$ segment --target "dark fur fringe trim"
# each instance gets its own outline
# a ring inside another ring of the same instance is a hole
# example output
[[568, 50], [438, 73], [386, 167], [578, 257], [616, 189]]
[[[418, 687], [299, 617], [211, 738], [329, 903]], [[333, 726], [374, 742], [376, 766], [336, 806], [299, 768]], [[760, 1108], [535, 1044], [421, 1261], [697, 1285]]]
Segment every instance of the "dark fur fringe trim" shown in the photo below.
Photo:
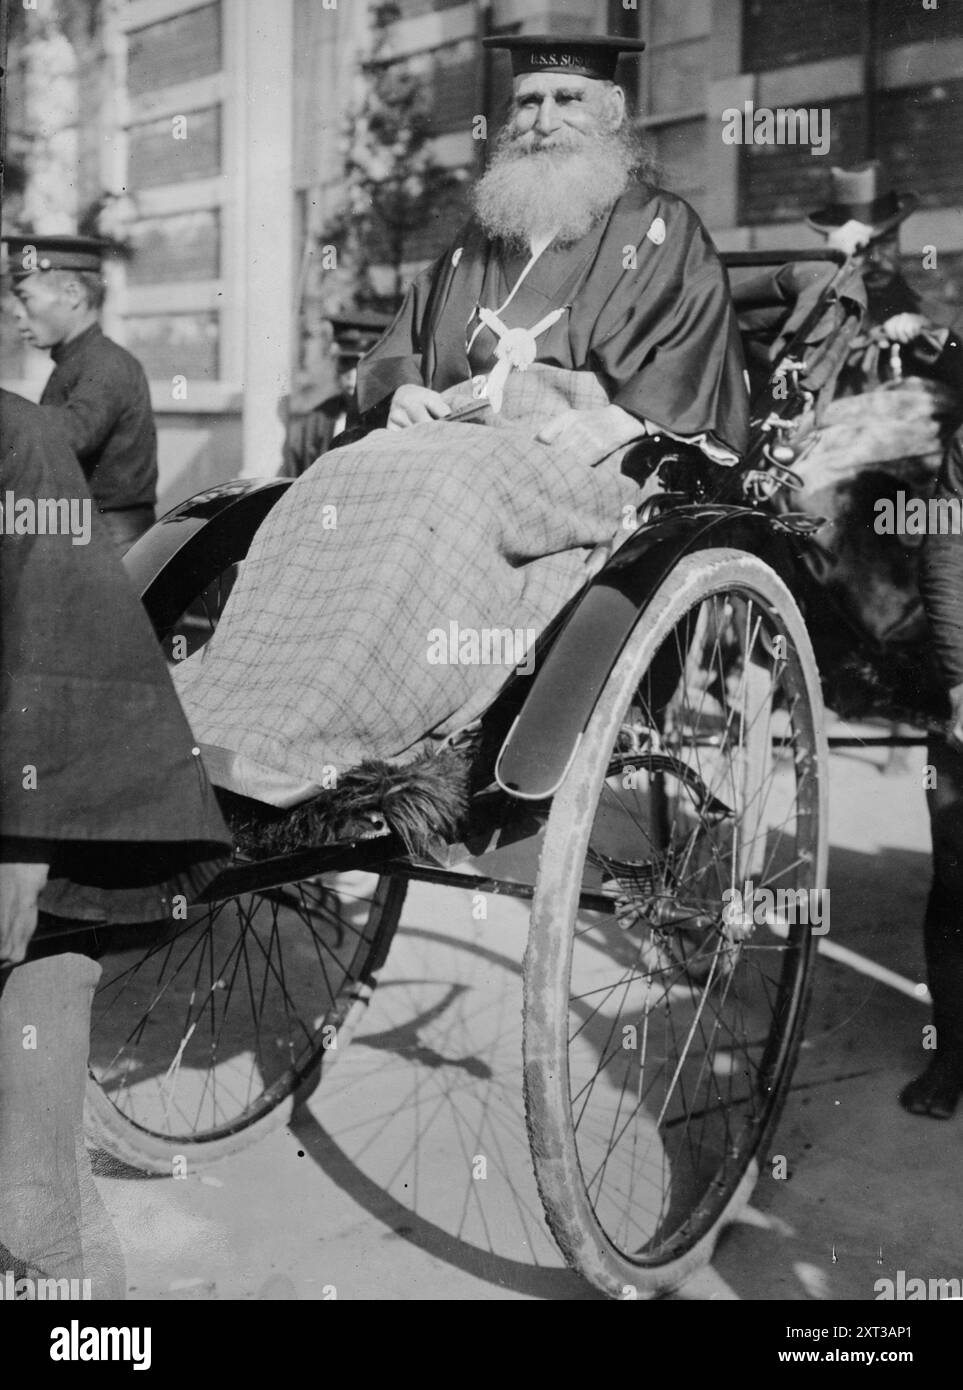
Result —
[[304, 849], [370, 838], [395, 832], [409, 853], [424, 854], [434, 841], [453, 837], [467, 815], [472, 754], [465, 748], [447, 748], [422, 756], [401, 767], [370, 759], [344, 775], [338, 786], [284, 811], [248, 799], [221, 793], [222, 805], [233, 832], [238, 850], [252, 859], [263, 859]]
[[931, 671], [924, 652], [891, 650], [876, 663], [864, 655], [851, 655], [834, 664], [830, 672], [824, 673], [823, 686], [826, 704], [841, 717], [851, 720], [874, 717], [906, 723], [930, 733], [943, 732], [949, 715], [949, 708], [944, 691]]

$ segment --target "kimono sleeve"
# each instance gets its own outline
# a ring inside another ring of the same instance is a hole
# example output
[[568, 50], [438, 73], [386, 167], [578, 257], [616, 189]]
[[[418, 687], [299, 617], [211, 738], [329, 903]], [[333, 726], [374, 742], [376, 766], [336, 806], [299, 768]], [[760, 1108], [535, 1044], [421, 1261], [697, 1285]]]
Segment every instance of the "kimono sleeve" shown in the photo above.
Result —
[[592, 364], [607, 377], [612, 402], [674, 435], [697, 440], [701, 437], [738, 455], [744, 451], [748, 437], [748, 395], [741, 342], [725, 270], [694, 212], [678, 199], [664, 206], [663, 241], [654, 246], [644, 234], [636, 246], [636, 266], [629, 261], [599, 318], [591, 347]]
[[357, 397], [359, 413], [364, 417], [381, 408], [386, 408], [392, 395], [403, 384], [424, 384], [423, 359], [426, 312], [435, 274], [440, 264], [440, 260], [420, 273], [410, 285], [400, 308], [393, 321], [375, 347], [362, 358], [358, 370]]

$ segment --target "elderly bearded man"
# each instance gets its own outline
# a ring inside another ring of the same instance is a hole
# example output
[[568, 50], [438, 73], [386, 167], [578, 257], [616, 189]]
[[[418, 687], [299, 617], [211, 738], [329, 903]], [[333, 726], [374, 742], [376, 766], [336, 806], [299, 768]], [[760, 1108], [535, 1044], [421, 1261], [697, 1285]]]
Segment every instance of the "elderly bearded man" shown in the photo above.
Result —
[[[612, 538], [641, 488], [621, 467], [631, 445], [649, 433], [685, 438], [715, 464], [732, 465], [745, 445], [748, 409], [740, 343], [724, 270], [697, 216], [685, 202], [646, 181], [646, 155], [627, 123], [624, 93], [613, 81], [618, 50], [643, 47], [630, 40], [526, 38], [485, 41], [512, 51], [515, 74], [512, 114], [473, 197], [475, 215], [449, 250], [415, 281], [386, 336], [360, 364], [359, 405], [368, 422], [385, 425], [354, 445], [330, 452], [297, 480], [262, 525], [212, 641], [174, 674], [214, 783], [277, 807], [301, 802], [368, 757], [405, 762], [480, 716], [510, 672], [456, 650], [440, 663], [430, 634], [501, 629], [538, 634], [585, 582], [587, 553]], [[484, 410], [485, 426], [446, 418], [473, 402]]]

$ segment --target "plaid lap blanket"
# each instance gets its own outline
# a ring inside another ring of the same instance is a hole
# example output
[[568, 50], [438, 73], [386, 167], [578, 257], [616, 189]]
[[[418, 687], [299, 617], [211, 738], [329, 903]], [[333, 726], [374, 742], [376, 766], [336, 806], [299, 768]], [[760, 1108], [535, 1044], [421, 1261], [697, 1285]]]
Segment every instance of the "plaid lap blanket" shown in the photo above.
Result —
[[[606, 405], [608, 396], [594, 375], [536, 365], [509, 377], [502, 409], [492, 425], [434, 422], [398, 431], [377, 430], [356, 444], [327, 453], [294, 482], [258, 530], [215, 634], [204, 648], [174, 671], [176, 685], [214, 781], [277, 806], [289, 805], [368, 758], [404, 761], [482, 714], [535, 637], [585, 581], [587, 551], [613, 538], [626, 505], [638, 502], [640, 487], [619, 471], [624, 450], [593, 467], [563, 448], [535, 443], [537, 428], [562, 409]], [[518, 640], [486, 646], [485, 634], [506, 629]], [[445, 393], [453, 408], [471, 397], [465, 386]]]

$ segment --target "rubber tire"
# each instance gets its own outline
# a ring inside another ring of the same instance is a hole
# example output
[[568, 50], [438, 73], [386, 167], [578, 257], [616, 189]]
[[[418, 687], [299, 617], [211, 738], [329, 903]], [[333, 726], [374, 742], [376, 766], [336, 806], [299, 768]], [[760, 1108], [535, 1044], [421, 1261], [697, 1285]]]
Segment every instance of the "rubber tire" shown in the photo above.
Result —
[[299, 1078], [279, 1096], [272, 1109], [225, 1135], [207, 1140], [186, 1141], [182, 1138], [165, 1138], [133, 1124], [113, 1103], [90, 1072], [85, 1099], [84, 1125], [87, 1143], [142, 1173], [172, 1175], [175, 1159], [185, 1160], [192, 1171], [207, 1167], [250, 1146], [286, 1124], [298, 1106], [306, 1101], [344, 1052], [364, 1016], [377, 983], [377, 973], [385, 959], [402, 913], [408, 880], [392, 876], [381, 876], [378, 883], [387, 885], [381, 920], [363, 963], [351, 985], [339, 995], [335, 1005], [318, 1025], [317, 1034], [334, 1022], [338, 1046], [318, 1047], [308, 1060]]
[[736, 550], [710, 549], [685, 556], [649, 602], [607, 681], [565, 779], [555, 797], [546, 828], [524, 964], [524, 1088], [528, 1134], [537, 1184], [549, 1227], [568, 1263], [594, 1286], [615, 1299], [648, 1298], [671, 1292], [709, 1262], [720, 1233], [748, 1203], [758, 1176], [756, 1155], [763, 1149], [778, 1120], [797, 1056], [812, 985], [816, 950], [808, 934], [795, 1017], [781, 1072], [774, 1081], [769, 1113], [741, 1180], [711, 1229], [676, 1260], [650, 1269], [630, 1263], [610, 1244], [595, 1219], [584, 1187], [570, 1116], [568, 1057], [568, 1006], [573, 934], [559, 925], [573, 921], [578, 908], [581, 872], [593, 817], [622, 715], [657, 649], [677, 621], [701, 599], [734, 583], [752, 584], [773, 604], [798, 654], [810, 705], [817, 762], [817, 845], [812, 886], [823, 887], [826, 870], [826, 796], [828, 757], [819, 674], [803, 620], [792, 595], [772, 569], [754, 556]]

